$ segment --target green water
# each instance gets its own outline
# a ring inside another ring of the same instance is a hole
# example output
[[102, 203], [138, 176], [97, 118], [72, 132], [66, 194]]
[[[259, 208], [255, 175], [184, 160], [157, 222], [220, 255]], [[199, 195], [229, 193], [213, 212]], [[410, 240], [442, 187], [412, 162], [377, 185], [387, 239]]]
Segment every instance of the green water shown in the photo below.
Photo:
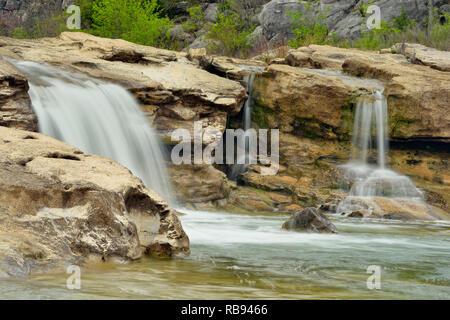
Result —
[[[332, 218], [340, 233], [331, 235], [288, 232], [279, 229], [287, 216], [272, 216], [244, 215], [187, 211], [182, 218], [183, 225], [191, 240], [191, 255], [187, 257], [177, 257], [165, 260], [146, 258], [134, 263], [120, 264], [109, 263], [81, 269], [81, 290], [69, 290], [66, 286], [67, 274], [62, 269], [60, 274], [33, 275], [26, 278], [0, 280], [0, 298], [29, 299], [245, 299], [450, 299], [450, 224], [442, 222], [430, 224]], [[366, 282], [368, 277], [367, 268], [373, 264], [381, 267], [381, 290], [368, 290]]]

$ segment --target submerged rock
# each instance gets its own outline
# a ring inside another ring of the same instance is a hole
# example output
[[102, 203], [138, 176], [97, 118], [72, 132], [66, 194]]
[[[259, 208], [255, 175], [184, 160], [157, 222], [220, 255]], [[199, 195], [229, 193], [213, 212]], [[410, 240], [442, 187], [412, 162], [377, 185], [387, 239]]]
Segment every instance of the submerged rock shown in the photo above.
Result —
[[282, 228], [288, 230], [301, 231], [305, 231], [319, 233], [338, 233], [336, 227], [329, 221], [325, 215], [315, 208], [307, 208], [303, 210], [298, 212], [297, 212], [287, 221], [283, 224]]
[[93, 259], [98, 261], [113, 258], [132, 260], [138, 259], [143, 252], [168, 255], [189, 250], [189, 241], [177, 217], [164, 200], [151, 190], [147, 189], [140, 180], [131, 174], [129, 170], [111, 160], [99, 156], [87, 155], [67, 144], [41, 134], [0, 127], [0, 275], [13, 276], [26, 275], [36, 269], [40, 271], [61, 267], [67, 264], [82, 265], [86, 262]]

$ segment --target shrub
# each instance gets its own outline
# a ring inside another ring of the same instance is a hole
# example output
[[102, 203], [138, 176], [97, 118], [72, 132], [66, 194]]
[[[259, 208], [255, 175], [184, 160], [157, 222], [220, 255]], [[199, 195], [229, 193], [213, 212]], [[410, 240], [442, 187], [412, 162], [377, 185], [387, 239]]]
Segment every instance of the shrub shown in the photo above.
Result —
[[213, 41], [209, 46], [209, 50], [215, 53], [232, 56], [238, 55], [246, 57], [252, 44], [252, 40], [251, 34], [255, 28], [253, 27], [248, 30], [243, 27], [237, 14], [233, 12], [218, 12], [216, 23], [210, 27], [206, 37]]
[[432, 20], [431, 24], [428, 29], [421, 28], [414, 20], [409, 20], [406, 12], [402, 9], [402, 14], [392, 20], [393, 22], [382, 21], [380, 29], [367, 30], [365, 25], [362, 25], [363, 31], [362, 30], [363, 37], [353, 42], [351, 46], [367, 50], [375, 50], [392, 47], [395, 44], [405, 42], [417, 43], [443, 50], [450, 50], [450, 17], [448, 13]]
[[112, 38], [119, 38], [139, 44], [153, 46], [165, 47], [169, 46], [170, 36], [170, 29], [172, 25], [169, 19], [165, 17], [160, 17], [157, 0], [96, 0], [92, 6], [92, 23], [90, 32], [101, 37]]
[[291, 24], [293, 28], [294, 38], [289, 41], [289, 46], [296, 48], [313, 44], [328, 44], [332, 42], [335, 37], [329, 32], [326, 19], [326, 13], [321, 12], [320, 7], [318, 4], [318, 0], [313, 0], [315, 1], [303, 3], [304, 11], [299, 11], [287, 12], [291, 19]]
[[189, 17], [189, 18], [183, 25], [183, 27], [184, 31], [189, 32], [193, 32], [197, 31], [201, 29], [205, 23], [205, 19], [204, 14], [202, 7], [197, 5], [198, 6], [193, 6], [188, 9]]

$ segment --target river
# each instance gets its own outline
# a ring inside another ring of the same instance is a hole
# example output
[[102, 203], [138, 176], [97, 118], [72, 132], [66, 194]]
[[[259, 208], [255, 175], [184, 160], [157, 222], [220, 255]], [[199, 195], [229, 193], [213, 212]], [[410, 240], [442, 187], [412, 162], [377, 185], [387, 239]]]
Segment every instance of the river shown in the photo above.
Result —
[[[313, 234], [282, 231], [280, 227], [287, 217], [283, 215], [247, 215], [226, 213], [198, 212], [183, 210], [182, 223], [191, 240], [191, 256], [167, 259], [147, 258], [131, 263], [105, 263], [81, 269], [81, 290], [70, 290], [65, 286], [68, 276], [65, 272], [34, 275], [25, 278], [0, 280], [0, 299], [224, 299], [450, 299], [450, 222], [425, 223], [373, 220], [362, 220], [332, 216], [331, 219], [338, 229], [340, 234]], [[366, 269], [372, 265], [381, 266], [381, 290], [368, 290], [366, 281], [369, 276]]]

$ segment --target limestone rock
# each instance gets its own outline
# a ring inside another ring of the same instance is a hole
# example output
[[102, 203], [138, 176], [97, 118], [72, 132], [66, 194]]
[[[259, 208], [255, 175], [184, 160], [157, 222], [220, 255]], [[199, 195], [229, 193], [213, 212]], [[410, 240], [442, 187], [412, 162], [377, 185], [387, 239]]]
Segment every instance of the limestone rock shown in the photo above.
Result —
[[37, 118], [32, 109], [30, 97], [28, 95], [28, 82], [23, 74], [8, 62], [1, 58], [0, 59], [0, 126], [10, 127], [32, 131], [37, 131]]
[[37, 133], [0, 127], [0, 273], [14, 276], [25, 275], [35, 270], [40, 271], [58, 268], [66, 264], [81, 265], [92, 258], [101, 259], [118, 258], [128, 260], [134, 260], [140, 257], [142, 252], [168, 255], [189, 250], [189, 240], [175, 214], [165, 202], [154, 192], [146, 188], [140, 180], [132, 175], [128, 170], [112, 160], [92, 155], [87, 155], [67, 144]]
[[393, 46], [391, 50], [399, 53], [409, 57], [412, 62], [418, 64], [428, 66], [432, 68], [437, 70], [450, 72], [450, 52], [446, 51], [442, 51], [427, 47], [423, 45], [417, 44], [400, 43]]
[[336, 227], [327, 219], [325, 215], [321, 213], [315, 208], [307, 208], [303, 210], [298, 212], [297, 212], [287, 221], [283, 225], [283, 229], [297, 231], [305, 231], [317, 233], [337, 233]]

